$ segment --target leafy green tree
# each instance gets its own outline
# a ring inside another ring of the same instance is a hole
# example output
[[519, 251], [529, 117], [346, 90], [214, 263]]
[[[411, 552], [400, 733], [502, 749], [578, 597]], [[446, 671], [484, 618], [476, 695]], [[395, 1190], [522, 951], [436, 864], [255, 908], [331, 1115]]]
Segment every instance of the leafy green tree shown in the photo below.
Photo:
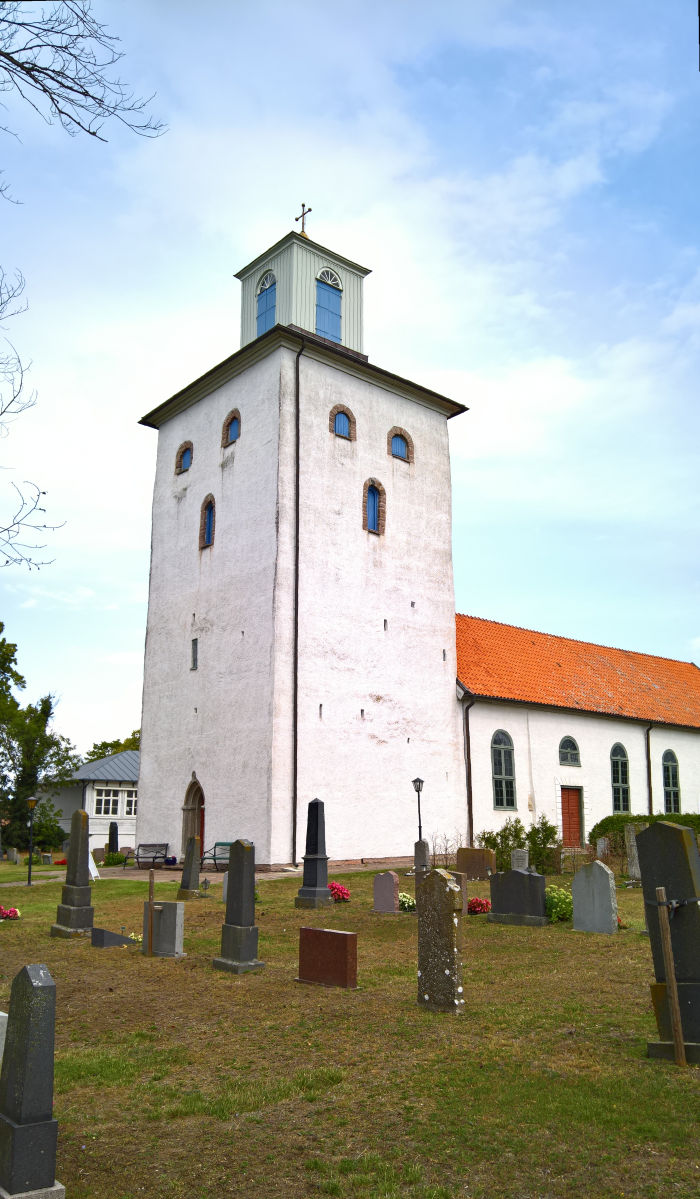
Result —
[[66, 838], [67, 834], [59, 823], [59, 819], [62, 815], [62, 810], [55, 807], [51, 800], [45, 797], [37, 804], [34, 817], [34, 845], [41, 850], [50, 851], [61, 847]]
[[94, 744], [85, 756], [83, 760], [86, 762], [96, 761], [109, 756], [128, 750], [140, 750], [140, 729], [136, 729], [127, 737], [123, 740], [103, 741]]

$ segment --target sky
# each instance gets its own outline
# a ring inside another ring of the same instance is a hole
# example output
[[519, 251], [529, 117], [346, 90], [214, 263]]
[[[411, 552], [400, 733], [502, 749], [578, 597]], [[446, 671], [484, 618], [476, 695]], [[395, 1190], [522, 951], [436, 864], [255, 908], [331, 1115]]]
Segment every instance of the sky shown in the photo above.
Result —
[[700, 87], [697, 12], [684, 0], [589, 0], [585, 6], [562, 0], [353, 0], [352, 4], [263, 0], [96, 0], [94, 12], [122, 42], [120, 74], [168, 127], [159, 139], [141, 138], [113, 123], [104, 143], [49, 124], [6, 92], [0, 164], [15, 203], [0, 202], [0, 264], [25, 274], [28, 309], [4, 330], [26, 363], [37, 403], [11, 423], [0, 446], [0, 517], [12, 509], [11, 483], [36, 482], [47, 494], [45, 567], [0, 569], [0, 615], [26, 681], [25, 700], [56, 695], [56, 727], [84, 752], [97, 740], [122, 738], [139, 725], [156, 433], [137, 424], [143, 414], [239, 347], [239, 269], [292, 229], [302, 201], [313, 208], [306, 230], [314, 240], [373, 270], [365, 284], [365, 349], [373, 363], [461, 401], [470, 411], [450, 422], [456, 610], [534, 629], [684, 660], [700, 660], [700, 572], [698, 568], [700, 315]]

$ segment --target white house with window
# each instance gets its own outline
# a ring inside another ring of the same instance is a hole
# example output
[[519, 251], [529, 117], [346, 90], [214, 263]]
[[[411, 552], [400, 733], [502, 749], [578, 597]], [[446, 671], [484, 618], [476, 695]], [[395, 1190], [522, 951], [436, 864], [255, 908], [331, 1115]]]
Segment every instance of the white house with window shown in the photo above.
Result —
[[88, 811], [90, 831], [90, 850], [102, 850], [108, 841], [110, 822], [117, 821], [120, 848], [135, 847], [136, 822], [138, 803], [139, 751], [128, 750], [99, 760], [84, 763], [77, 771], [71, 784], [51, 796], [52, 801], [63, 813], [58, 823], [69, 833], [72, 815], [75, 810], [83, 809]]
[[459, 837], [466, 845], [516, 812], [526, 824], [546, 812], [569, 845], [581, 844], [593, 823], [610, 811], [697, 811], [700, 788], [700, 672], [694, 667], [458, 616], [456, 630], [453, 586], [450, 465], [447, 421], [467, 411], [462, 404], [372, 363], [363, 351], [362, 288], [369, 270], [293, 231], [238, 272], [241, 283], [241, 348], [151, 411], [141, 423], [158, 431], [144, 681], [138, 842], [168, 842], [171, 853], [182, 854], [188, 837], [198, 833], [204, 846], [245, 836], [254, 842], [259, 864], [297, 862], [303, 852], [307, 805], [315, 796], [325, 800], [328, 851], [335, 859], [410, 855], [416, 832], [413, 777], [423, 778], [423, 825], [428, 835]]

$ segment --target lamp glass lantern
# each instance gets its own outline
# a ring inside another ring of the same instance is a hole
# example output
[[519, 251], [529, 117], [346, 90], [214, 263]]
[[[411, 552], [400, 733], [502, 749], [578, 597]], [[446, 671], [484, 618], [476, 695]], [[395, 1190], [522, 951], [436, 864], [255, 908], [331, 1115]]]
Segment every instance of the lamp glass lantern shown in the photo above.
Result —
[[421, 792], [425, 781], [418, 777], [411, 781], [417, 796], [418, 810], [418, 840], [422, 841], [422, 830], [421, 817], [420, 798]]

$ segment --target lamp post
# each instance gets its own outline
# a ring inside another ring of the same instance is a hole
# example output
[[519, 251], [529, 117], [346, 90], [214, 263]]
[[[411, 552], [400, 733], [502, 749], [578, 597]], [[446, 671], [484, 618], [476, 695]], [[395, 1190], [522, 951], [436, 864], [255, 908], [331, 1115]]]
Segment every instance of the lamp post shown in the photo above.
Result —
[[34, 811], [38, 802], [36, 798], [30, 797], [26, 800], [30, 815], [29, 824], [29, 852], [28, 873], [27, 886], [31, 886], [32, 861], [33, 853], [33, 831]]
[[418, 809], [418, 841], [422, 840], [421, 809], [420, 808], [420, 796], [423, 786], [423, 780], [417, 777], [411, 782], [417, 795]]

